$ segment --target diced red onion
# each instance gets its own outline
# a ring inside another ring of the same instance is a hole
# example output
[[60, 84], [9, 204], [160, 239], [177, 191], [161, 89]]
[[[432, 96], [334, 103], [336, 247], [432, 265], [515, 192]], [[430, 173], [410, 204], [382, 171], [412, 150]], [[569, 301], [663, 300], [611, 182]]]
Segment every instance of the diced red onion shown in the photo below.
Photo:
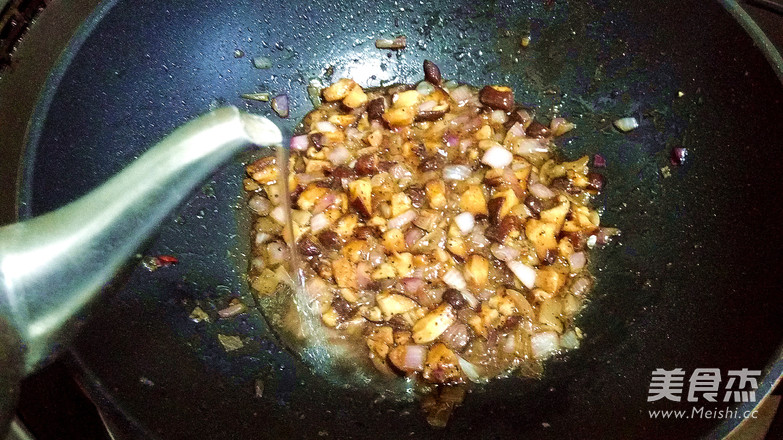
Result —
[[317, 174], [313, 173], [303, 173], [295, 175], [296, 181], [297, 179], [298, 184], [305, 185], [305, 186], [315, 181], [323, 178], [323, 175], [321, 173]]
[[355, 127], [348, 127], [345, 131], [346, 137], [351, 140], [358, 141], [360, 141], [364, 136], [360, 130], [359, 130]]
[[497, 292], [495, 288], [483, 288], [479, 290], [478, 291], [476, 295], [477, 297], [480, 301], [485, 301], [489, 299], [497, 294]]
[[542, 359], [546, 358], [557, 351], [559, 348], [559, 337], [557, 333], [553, 331], [535, 333], [531, 338], [531, 346], [534, 357], [538, 359]]
[[505, 182], [508, 183], [511, 188], [515, 193], [520, 198], [524, 197], [524, 191], [518, 179], [514, 173], [511, 168], [505, 168], [503, 171], [502, 177]]
[[286, 246], [281, 242], [278, 241], [267, 244], [267, 249], [269, 264], [274, 265], [284, 262], [286, 259]]
[[414, 223], [416, 226], [427, 231], [430, 231], [434, 229], [439, 220], [439, 216], [437, 213], [430, 211], [426, 211], [421, 213], [415, 218]]
[[368, 255], [368, 262], [374, 267], [380, 264], [385, 258], [385, 253], [380, 247], [376, 247], [376, 248], [370, 251]]
[[570, 291], [573, 295], [579, 296], [583, 295], [587, 292], [590, 287], [591, 283], [590, 278], [583, 277], [576, 280], [571, 286]]
[[611, 237], [618, 234], [620, 232], [615, 228], [600, 227], [594, 235], [596, 238], [595, 244], [599, 246], [606, 245], [610, 241]]
[[439, 337], [442, 342], [449, 348], [454, 351], [461, 351], [467, 344], [470, 340], [470, 335], [467, 327], [464, 323], [456, 322], [448, 327]]
[[635, 129], [639, 127], [638, 121], [633, 117], [626, 117], [615, 120], [613, 123], [615, 127], [619, 130], [623, 132], [628, 132]]
[[522, 109], [517, 111], [517, 115], [519, 116], [520, 123], [524, 126], [528, 126], [528, 124], [532, 121], [532, 117], [529, 112], [525, 109]]
[[403, 368], [407, 370], [419, 371], [423, 370], [427, 351], [427, 347], [420, 345], [407, 345], [405, 348], [405, 356], [403, 362]]
[[459, 365], [461, 370], [463, 371], [470, 381], [478, 383], [482, 382], [481, 375], [477, 366], [469, 362], [458, 355], [457, 356]]
[[413, 277], [406, 277], [399, 280], [404, 292], [408, 294], [414, 294], [422, 290], [425, 285], [424, 279]]
[[551, 189], [540, 183], [535, 183], [527, 187], [532, 195], [541, 199], [549, 199], [555, 197], [556, 195]]
[[315, 123], [315, 128], [318, 132], [325, 133], [337, 131], [337, 128], [331, 123], [327, 121], [320, 121]]
[[218, 311], [218, 315], [223, 318], [227, 318], [235, 316], [241, 313], [247, 309], [243, 303], [237, 301], [225, 308]]
[[569, 349], [574, 349], [578, 348], [580, 344], [578, 336], [574, 330], [570, 330], [565, 332], [560, 339], [560, 344], [562, 348]]
[[421, 112], [425, 112], [433, 110], [437, 105], [437, 101], [431, 100], [429, 100], [422, 103], [418, 106], [418, 111]]
[[330, 289], [328, 284], [320, 277], [315, 277], [308, 280], [305, 284], [305, 290], [312, 299], [317, 300], [323, 298], [330, 293]]
[[557, 118], [553, 118], [550, 122], [550, 130], [553, 134], [554, 135], [556, 133], [563, 123], [567, 122], [564, 118], [556, 117]]
[[273, 209], [270, 213], [270, 217], [271, 217], [281, 225], [285, 225], [287, 217], [285, 209], [282, 204]]
[[310, 227], [312, 232], [315, 234], [327, 228], [330, 224], [329, 218], [322, 212], [315, 215], [311, 218]]
[[490, 245], [490, 241], [485, 236], [483, 231], [478, 230], [474, 230], [470, 237], [470, 239], [476, 247], [485, 247]]
[[489, 148], [484, 154], [481, 160], [481, 162], [493, 168], [501, 169], [511, 164], [513, 160], [513, 154], [504, 148], [496, 145]]
[[457, 117], [450, 121], [450, 125], [455, 128], [464, 133], [469, 132], [482, 126], [484, 123], [483, 119], [479, 116], [472, 114], [464, 114]]
[[595, 154], [593, 159], [593, 163], [594, 167], [599, 168], [607, 167], [606, 166], [606, 160], [603, 156], [599, 154]]
[[429, 308], [435, 307], [443, 301], [443, 294], [446, 289], [444, 288], [431, 288], [427, 289], [420, 289], [417, 293], [414, 298], [418, 303], [424, 307]]
[[282, 94], [275, 97], [271, 100], [271, 106], [275, 113], [282, 118], [287, 118], [289, 115], [289, 99], [287, 95]]
[[542, 140], [538, 138], [523, 138], [515, 143], [515, 153], [520, 155], [524, 155], [528, 154], [545, 152], [549, 151], [548, 145]]
[[517, 122], [512, 125], [508, 131], [508, 135], [509, 134], [513, 136], [521, 138], [525, 137], [526, 134], [523, 126], [521, 123]]
[[314, 205], [313, 209], [313, 213], [316, 214], [323, 212], [338, 200], [337, 194], [330, 192], [323, 197]]
[[412, 173], [403, 165], [398, 163], [391, 167], [389, 171], [391, 176], [398, 180], [404, 178], [411, 177]]
[[260, 272], [261, 271], [266, 267], [265, 264], [263, 257], [257, 256], [251, 260], [251, 264], [252, 268]]
[[491, 251], [494, 256], [500, 260], [506, 262], [515, 260], [521, 254], [520, 250], [507, 246], [499, 244], [493, 244], [491, 247]]
[[414, 246], [426, 233], [418, 227], [410, 227], [406, 232], [404, 237], [407, 246], [410, 247]]
[[425, 96], [431, 94], [434, 90], [434, 85], [427, 81], [422, 81], [417, 84], [416, 91], [420, 94]]
[[417, 215], [415, 210], [411, 209], [402, 213], [388, 221], [387, 226], [388, 229], [399, 229], [404, 226], [411, 222], [415, 219]]
[[255, 195], [248, 201], [248, 205], [257, 215], [264, 216], [268, 215], [271, 209], [271, 202], [266, 198], [260, 195]]
[[502, 110], [493, 110], [490, 115], [490, 120], [495, 123], [499, 124], [503, 124], [507, 121], [507, 117], [506, 113]]
[[290, 145], [291, 150], [300, 151], [306, 151], [308, 147], [308, 135], [298, 135], [300, 136], [295, 136], [291, 138]]
[[507, 261], [506, 264], [515, 276], [521, 281], [523, 285], [529, 289], [531, 289], [535, 286], [536, 274], [536, 270], [533, 268], [519, 261]]
[[586, 262], [586, 257], [584, 252], [575, 252], [569, 256], [569, 263], [573, 271], [577, 271], [581, 269], [585, 266]]
[[670, 163], [674, 166], [679, 166], [684, 164], [687, 157], [688, 152], [686, 148], [682, 147], [676, 147], [671, 149], [670, 156]]
[[471, 172], [471, 168], [465, 165], [449, 165], [443, 168], [443, 179], [449, 180], [462, 181], [470, 177]]
[[575, 125], [563, 118], [558, 117], [552, 119], [550, 123], [550, 131], [553, 136], [560, 136], [575, 128]]
[[460, 153], [465, 154], [470, 147], [474, 144], [473, 140], [471, 138], [467, 138], [459, 141], [459, 149]]
[[327, 159], [331, 162], [336, 165], [341, 165], [349, 161], [351, 156], [350, 152], [347, 148], [342, 145], [338, 145], [327, 155]]
[[472, 231], [475, 225], [475, 219], [473, 215], [469, 212], [463, 212], [455, 216], [454, 220], [456, 225], [460, 230], [463, 235], [467, 234]]
[[445, 142], [448, 147], [454, 147], [459, 144], [459, 140], [458, 136], [452, 133], [447, 133], [444, 137]]
[[461, 272], [455, 268], [451, 268], [448, 272], [444, 274], [442, 278], [445, 284], [453, 288], [458, 290], [462, 290], [466, 288], [466, 282]]
[[475, 295], [474, 295], [470, 292], [466, 290], [463, 290], [460, 292], [464, 298], [468, 303], [470, 307], [470, 308], [474, 309], [478, 306], [479, 302]]
[[461, 105], [470, 100], [474, 97], [474, 93], [469, 86], [465, 85], [461, 85], [450, 91], [450, 94], [453, 100], [459, 105]]
[[256, 234], [255, 241], [256, 244], [263, 244], [267, 242], [273, 237], [272, 235], [265, 232], [260, 232]]
[[528, 186], [532, 185], [536, 183], [540, 182], [539, 176], [537, 172], [532, 170], [528, 178]]

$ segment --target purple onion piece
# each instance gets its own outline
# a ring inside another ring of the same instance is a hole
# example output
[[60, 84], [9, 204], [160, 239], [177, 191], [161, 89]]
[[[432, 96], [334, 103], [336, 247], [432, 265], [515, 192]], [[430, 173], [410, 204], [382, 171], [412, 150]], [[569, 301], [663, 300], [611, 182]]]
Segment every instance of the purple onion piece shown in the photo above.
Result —
[[275, 97], [271, 100], [271, 107], [279, 117], [283, 118], [287, 118], [289, 115], [289, 99], [286, 94], [282, 94]]
[[670, 155], [670, 161], [673, 166], [678, 166], [683, 165], [686, 159], [688, 152], [686, 148], [682, 147], [676, 147], [672, 149]]

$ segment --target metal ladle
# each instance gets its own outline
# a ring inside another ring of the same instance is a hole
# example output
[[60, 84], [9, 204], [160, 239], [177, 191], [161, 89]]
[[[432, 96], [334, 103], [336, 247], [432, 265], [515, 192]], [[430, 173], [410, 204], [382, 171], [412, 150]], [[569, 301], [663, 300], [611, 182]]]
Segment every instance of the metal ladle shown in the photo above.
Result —
[[22, 222], [0, 228], [0, 435], [4, 434], [15, 405], [18, 382], [56, 352], [56, 348], [68, 341], [72, 329], [69, 323], [113, 278], [166, 218], [188, 195], [191, 191], [225, 161], [249, 145], [268, 146], [282, 144], [281, 131], [266, 118], [241, 112], [236, 107], [225, 107], [210, 112], [180, 127], [107, 182], [83, 197], [53, 212]]

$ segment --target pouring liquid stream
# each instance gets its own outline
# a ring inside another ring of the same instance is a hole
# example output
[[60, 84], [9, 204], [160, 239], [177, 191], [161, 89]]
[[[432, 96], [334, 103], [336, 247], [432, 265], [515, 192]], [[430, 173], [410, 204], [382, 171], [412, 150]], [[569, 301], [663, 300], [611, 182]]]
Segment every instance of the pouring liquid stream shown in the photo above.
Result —
[[[375, 371], [364, 353], [357, 353], [355, 349], [356, 341], [352, 341], [322, 323], [320, 305], [318, 301], [307, 289], [307, 280], [301, 266], [306, 263], [297, 252], [295, 240], [291, 239], [289, 245], [290, 270], [291, 276], [289, 282], [280, 285], [274, 299], [270, 298], [261, 300], [260, 305], [265, 316], [277, 330], [282, 342], [290, 347], [313, 371], [339, 386], [348, 387], [370, 388], [386, 397], [408, 400], [414, 396], [413, 384], [408, 381], [396, 379], [386, 380]], [[292, 212], [296, 207], [292, 205], [288, 183], [290, 172], [288, 165], [290, 156], [288, 148], [280, 147], [275, 152], [282, 179], [282, 204], [285, 210], [284, 234], [294, 238]]]

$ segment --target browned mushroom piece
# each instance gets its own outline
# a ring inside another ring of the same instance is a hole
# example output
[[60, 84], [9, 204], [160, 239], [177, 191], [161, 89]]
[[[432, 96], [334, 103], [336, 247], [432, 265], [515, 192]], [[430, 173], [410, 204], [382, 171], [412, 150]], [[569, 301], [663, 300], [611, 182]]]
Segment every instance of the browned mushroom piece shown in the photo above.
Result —
[[512, 90], [508, 87], [504, 86], [484, 86], [479, 93], [479, 99], [481, 103], [491, 108], [502, 110], [508, 112], [512, 111], [514, 108], [514, 99]]

